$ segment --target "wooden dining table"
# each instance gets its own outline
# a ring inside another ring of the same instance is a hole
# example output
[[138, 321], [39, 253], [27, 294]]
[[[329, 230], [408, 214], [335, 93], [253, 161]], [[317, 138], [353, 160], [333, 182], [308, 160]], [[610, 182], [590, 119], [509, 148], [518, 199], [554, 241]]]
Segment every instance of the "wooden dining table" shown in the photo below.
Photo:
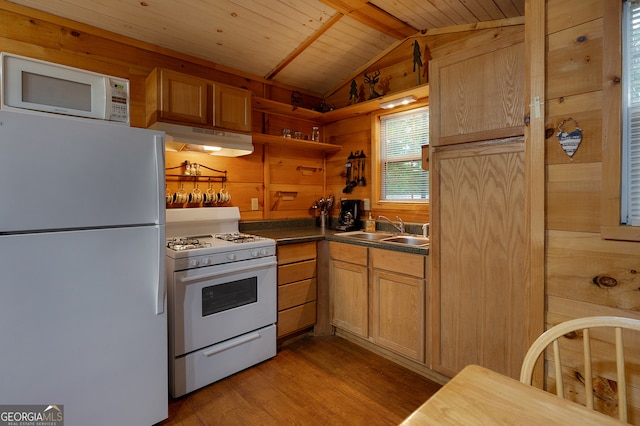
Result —
[[477, 365], [467, 366], [400, 424], [405, 425], [558, 425], [615, 425], [619, 426], [623, 423], [614, 418], [589, 409], [577, 403], [559, 397], [550, 393]]

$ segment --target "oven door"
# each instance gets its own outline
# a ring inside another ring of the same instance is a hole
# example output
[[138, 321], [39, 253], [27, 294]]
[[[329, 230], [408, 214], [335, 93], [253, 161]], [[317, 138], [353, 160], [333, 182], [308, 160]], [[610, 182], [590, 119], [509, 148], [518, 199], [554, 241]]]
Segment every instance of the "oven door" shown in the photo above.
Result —
[[275, 323], [277, 319], [277, 261], [275, 255], [262, 258], [175, 272], [169, 300], [172, 341], [172, 356], [176, 357]]

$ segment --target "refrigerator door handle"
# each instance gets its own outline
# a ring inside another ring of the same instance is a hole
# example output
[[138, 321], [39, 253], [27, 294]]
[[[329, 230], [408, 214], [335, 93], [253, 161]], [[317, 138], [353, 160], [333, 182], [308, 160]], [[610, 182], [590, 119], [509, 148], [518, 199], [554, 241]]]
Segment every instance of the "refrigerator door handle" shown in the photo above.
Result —
[[166, 274], [164, 273], [165, 269], [165, 251], [163, 243], [164, 243], [164, 232], [158, 232], [158, 239], [160, 240], [158, 246], [159, 247], [158, 254], [157, 283], [156, 306], [156, 315], [160, 315], [164, 313], [165, 302], [166, 294]]
[[156, 309], [156, 315], [164, 314], [166, 294], [165, 252], [165, 223], [166, 217], [164, 201], [165, 185], [165, 139], [163, 135], [154, 135], [154, 140], [156, 148], [156, 158], [157, 186], [156, 190], [158, 195], [158, 211], [157, 218], [159, 227], [158, 238], [158, 266], [157, 271], [158, 275], [157, 280]]
[[[154, 140], [156, 148], [157, 188], [156, 188], [158, 196], [158, 211], [157, 223], [163, 226], [166, 222], [165, 190], [166, 183], [165, 162], [165, 140], [164, 136], [158, 135], [154, 135]], [[165, 246], [165, 241], [161, 241], [161, 246]]]

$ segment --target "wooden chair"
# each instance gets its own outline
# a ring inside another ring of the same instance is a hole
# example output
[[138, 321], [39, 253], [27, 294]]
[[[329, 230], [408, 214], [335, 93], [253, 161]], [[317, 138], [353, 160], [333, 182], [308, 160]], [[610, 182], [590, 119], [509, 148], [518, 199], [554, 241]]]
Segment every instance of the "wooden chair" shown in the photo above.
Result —
[[554, 363], [556, 374], [556, 381], [557, 395], [564, 398], [564, 392], [558, 339], [566, 334], [583, 330], [583, 344], [585, 372], [584, 377], [586, 405], [588, 409], [594, 409], [594, 399], [592, 383], [592, 362], [589, 329], [599, 327], [607, 327], [615, 329], [616, 365], [619, 419], [627, 423], [627, 402], [625, 368], [622, 329], [628, 329], [640, 331], [640, 320], [619, 317], [605, 316], [594, 316], [570, 320], [552, 327], [537, 338], [528, 351], [524, 359], [521, 371], [520, 381], [531, 386], [534, 367], [539, 357], [549, 345], [553, 345]]

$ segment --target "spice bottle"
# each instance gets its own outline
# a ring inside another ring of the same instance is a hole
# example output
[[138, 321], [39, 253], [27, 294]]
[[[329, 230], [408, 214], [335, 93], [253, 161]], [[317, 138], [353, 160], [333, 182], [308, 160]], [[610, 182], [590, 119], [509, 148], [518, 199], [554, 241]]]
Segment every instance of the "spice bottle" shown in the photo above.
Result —
[[374, 221], [370, 212], [369, 213], [368, 218], [365, 222], [365, 232], [375, 232], [376, 228], [376, 226], [375, 219]]

